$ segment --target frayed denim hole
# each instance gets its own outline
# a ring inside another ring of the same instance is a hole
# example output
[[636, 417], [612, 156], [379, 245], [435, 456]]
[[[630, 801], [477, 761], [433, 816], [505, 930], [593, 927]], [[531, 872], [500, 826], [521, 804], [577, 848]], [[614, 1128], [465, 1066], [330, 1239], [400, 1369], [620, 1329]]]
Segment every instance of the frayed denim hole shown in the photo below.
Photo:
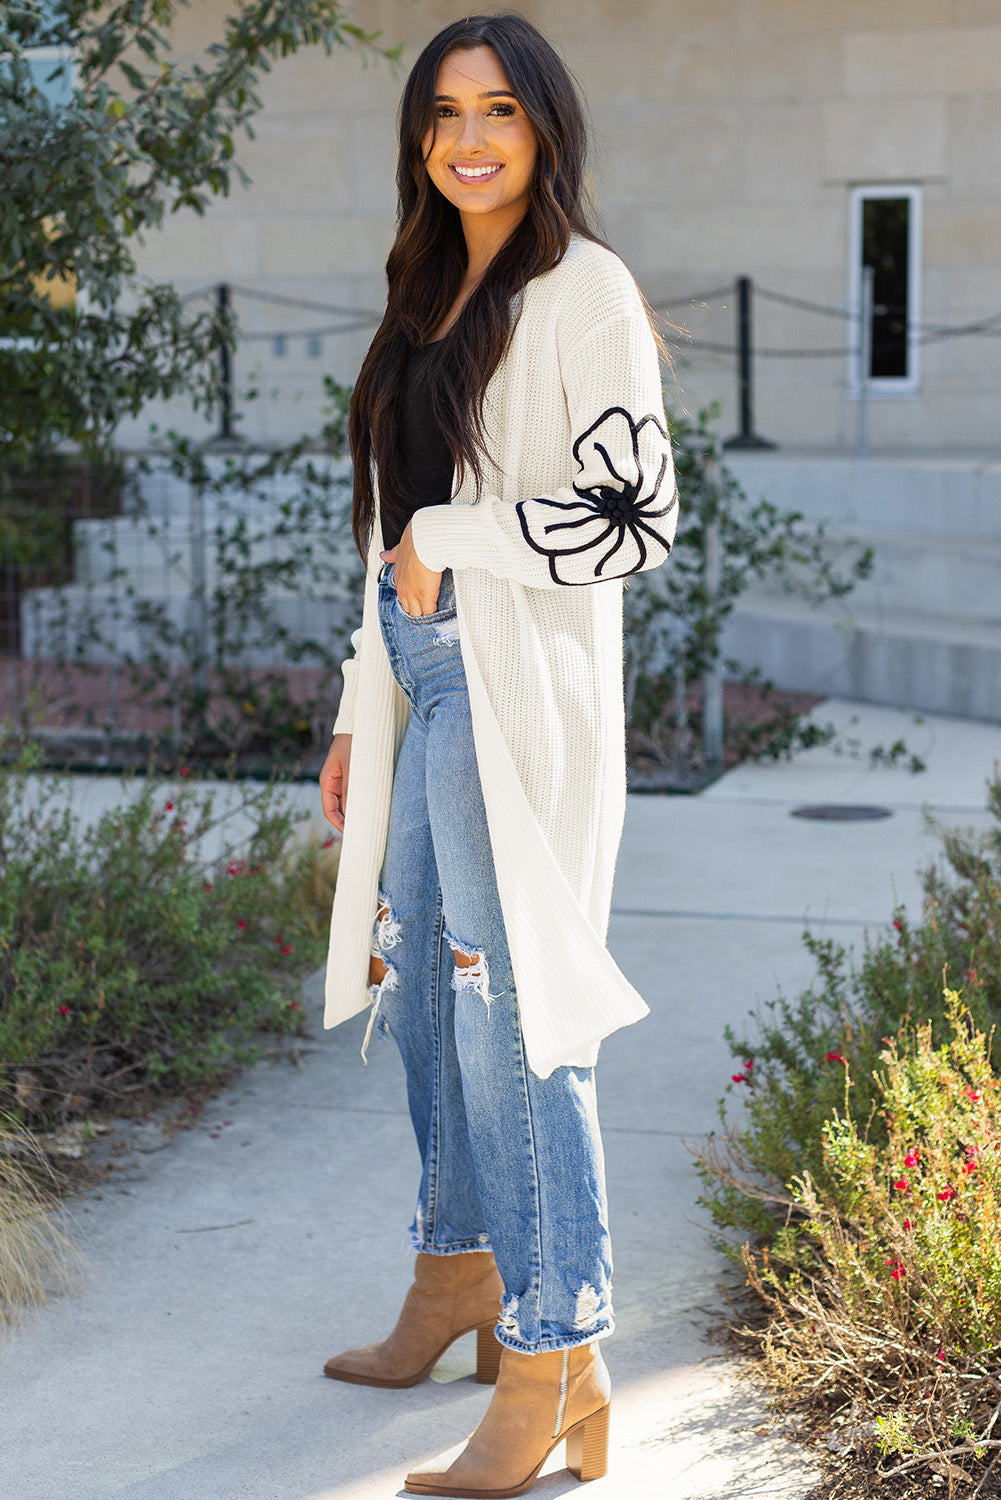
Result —
[[603, 1298], [590, 1283], [584, 1282], [581, 1287], [576, 1299], [574, 1328], [580, 1331], [586, 1331], [596, 1327], [603, 1308]]
[[498, 1325], [501, 1331], [513, 1339], [523, 1342], [517, 1319], [519, 1304], [519, 1299], [517, 1295], [511, 1294], [503, 1299], [502, 1310]]
[[489, 1012], [490, 1002], [499, 996], [491, 994], [489, 987], [489, 972], [485, 954], [479, 950], [469, 948], [447, 932], [444, 936], [452, 949], [455, 960], [452, 982], [452, 987], [456, 994], [473, 993], [483, 1000]]
[[435, 629], [434, 640], [435, 645], [451, 645], [459, 643], [459, 627], [457, 617], [443, 622]]
[[[381, 1022], [380, 1009], [383, 994], [398, 988], [398, 975], [396, 969], [384, 961], [385, 972], [380, 982], [369, 986], [369, 992], [372, 998], [371, 1008], [361, 1050], [362, 1062], [367, 1065], [367, 1052], [377, 1020]], [[380, 957], [377, 953], [373, 957]]]
[[401, 925], [394, 915], [389, 899], [381, 891], [378, 898], [378, 908], [375, 920], [372, 954], [380, 957], [382, 952], [391, 950], [400, 944], [402, 937]]
[[456, 994], [473, 993], [481, 999], [489, 1012], [491, 1002], [500, 996], [491, 993], [489, 986], [489, 969], [484, 955], [476, 954], [473, 962], [467, 965], [456, 963], [453, 974], [452, 987]]

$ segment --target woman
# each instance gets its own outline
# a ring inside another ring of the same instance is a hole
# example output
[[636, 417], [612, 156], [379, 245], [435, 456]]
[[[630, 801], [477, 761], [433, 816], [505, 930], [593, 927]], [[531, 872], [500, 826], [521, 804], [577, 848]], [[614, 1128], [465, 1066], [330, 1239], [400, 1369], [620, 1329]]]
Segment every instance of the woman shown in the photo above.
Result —
[[411, 1238], [418, 1255], [414, 1282], [390, 1339], [333, 1358], [325, 1368], [333, 1378], [396, 1388], [417, 1382], [459, 1334], [478, 1329], [478, 1379], [497, 1382], [487, 1415], [460, 1455], [410, 1473], [405, 1488], [420, 1495], [520, 1495], [561, 1438], [579, 1479], [604, 1474], [610, 1385], [596, 1341], [612, 1331], [609, 1239], [593, 1073], [600, 1038], [647, 1012], [604, 946], [625, 791], [621, 650], [621, 577], [665, 560], [674, 534], [676, 503], [655, 340], [633, 278], [588, 227], [583, 190], [584, 128], [580, 104], [566, 67], [531, 23], [512, 15], [468, 18], [444, 29], [417, 59], [401, 101], [398, 235], [387, 264], [389, 305], [354, 389], [355, 537], [368, 562], [364, 619], [321, 781], [325, 815], [344, 835], [328, 966], [326, 1025], [365, 1008], [400, 1045], [423, 1170]]

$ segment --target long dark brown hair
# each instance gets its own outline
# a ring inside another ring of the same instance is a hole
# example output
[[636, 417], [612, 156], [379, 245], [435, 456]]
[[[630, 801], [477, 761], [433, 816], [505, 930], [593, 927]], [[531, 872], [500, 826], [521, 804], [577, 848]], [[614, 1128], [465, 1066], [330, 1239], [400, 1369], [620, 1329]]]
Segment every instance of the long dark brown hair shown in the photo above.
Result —
[[513, 300], [531, 279], [560, 263], [573, 233], [598, 241], [589, 223], [590, 203], [585, 184], [586, 127], [582, 105], [572, 76], [550, 44], [530, 22], [516, 14], [469, 17], [445, 27], [421, 52], [407, 80], [399, 111], [398, 234], [387, 261], [388, 307], [358, 376], [351, 403], [349, 432], [354, 464], [353, 534], [364, 558], [376, 512], [372, 467], [378, 472], [381, 505], [402, 527], [408, 514], [402, 480], [398, 407], [409, 354], [430, 339], [457, 298], [468, 261], [459, 213], [432, 184], [424, 164], [423, 141], [436, 120], [434, 94], [439, 67], [448, 54], [487, 45], [494, 50], [514, 94], [536, 131], [538, 150], [529, 208], [466, 303], [447, 338], [428, 354], [424, 364], [433, 411], [461, 477], [469, 471], [480, 484], [485, 440], [483, 411], [484, 393], [508, 346], [514, 326]]

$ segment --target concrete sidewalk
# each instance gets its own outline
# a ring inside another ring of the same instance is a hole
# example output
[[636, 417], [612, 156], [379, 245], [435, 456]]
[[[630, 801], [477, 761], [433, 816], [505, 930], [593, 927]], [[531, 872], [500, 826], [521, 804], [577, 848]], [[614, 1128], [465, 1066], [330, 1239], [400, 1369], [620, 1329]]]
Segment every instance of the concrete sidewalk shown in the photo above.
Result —
[[[0, 1493], [14, 1500], [381, 1500], [399, 1494], [407, 1467], [459, 1441], [476, 1425], [490, 1394], [472, 1381], [473, 1340], [455, 1345], [428, 1382], [406, 1391], [381, 1391], [326, 1381], [320, 1367], [330, 1353], [389, 1331], [410, 1275], [405, 1233], [416, 1183], [417, 1156], [404, 1106], [402, 1070], [393, 1045], [373, 1046], [367, 1069], [358, 1061], [363, 1019], [326, 1034], [319, 1027], [319, 985], [306, 987], [316, 1035], [299, 1063], [263, 1063], [221, 1096], [195, 1128], [166, 1144], [153, 1127], [102, 1186], [70, 1204], [90, 1271], [81, 1295], [61, 1297], [0, 1344]], [[604, 1346], [615, 1385], [610, 1475], [587, 1488], [588, 1500], [721, 1500], [732, 1497], [802, 1500], [816, 1475], [807, 1452], [771, 1437], [765, 1397], [740, 1376], [738, 1362], [707, 1336], [723, 1306], [716, 1285], [725, 1267], [708, 1245], [687, 1146], [716, 1124], [715, 1103], [733, 1070], [721, 1031], [781, 989], [794, 993], [813, 972], [799, 939], [804, 923], [851, 944], [890, 919], [896, 901], [918, 904], [917, 869], [937, 852], [920, 810], [926, 802], [947, 822], [986, 824], [984, 782], [1001, 751], [1000, 728], [828, 701], [816, 711], [868, 747], [902, 738], [930, 764], [919, 777], [817, 749], [786, 765], [741, 767], [695, 798], [633, 797], [620, 861], [611, 942], [618, 960], [651, 1005], [651, 1017], [605, 1044], [599, 1074], [616, 1257], [617, 1335]], [[788, 815], [796, 804], [871, 801], [892, 809], [892, 818], [870, 823], [811, 823]], [[545, 1500], [577, 1491], [560, 1448], [533, 1493]]]

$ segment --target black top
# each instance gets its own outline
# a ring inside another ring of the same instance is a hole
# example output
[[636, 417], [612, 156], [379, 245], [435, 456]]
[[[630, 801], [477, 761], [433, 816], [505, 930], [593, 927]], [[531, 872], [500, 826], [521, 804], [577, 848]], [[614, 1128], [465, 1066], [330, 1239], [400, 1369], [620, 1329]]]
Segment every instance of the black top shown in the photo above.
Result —
[[432, 412], [429, 388], [424, 373], [426, 357], [436, 345], [428, 344], [413, 351], [409, 357], [402, 394], [400, 416], [400, 442], [403, 488], [406, 504], [403, 516], [391, 517], [383, 504], [380, 515], [384, 548], [389, 550], [397, 546], [410, 516], [425, 506], [450, 503], [454, 473], [454, 465], [451, 453]]

